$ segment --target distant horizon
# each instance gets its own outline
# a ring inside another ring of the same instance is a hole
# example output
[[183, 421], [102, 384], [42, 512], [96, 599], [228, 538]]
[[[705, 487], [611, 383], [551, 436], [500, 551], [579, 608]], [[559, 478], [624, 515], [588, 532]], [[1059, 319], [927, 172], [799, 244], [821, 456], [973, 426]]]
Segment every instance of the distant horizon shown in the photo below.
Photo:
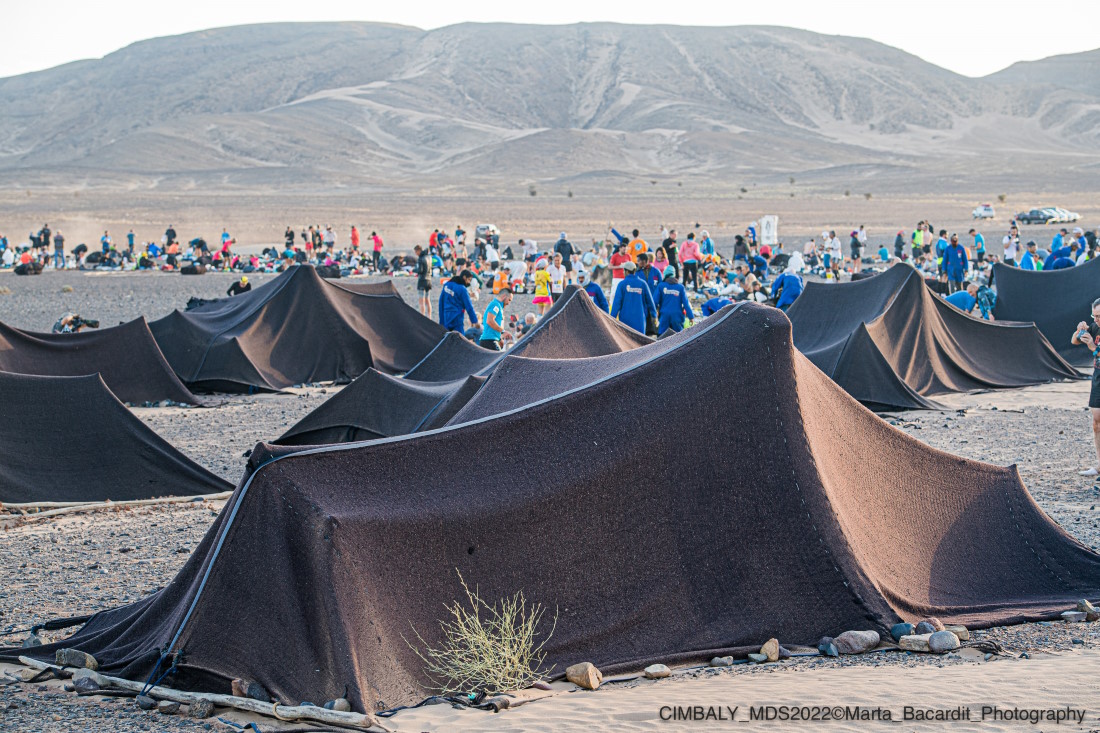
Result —
[[1090, 35], [1073, 29], [1100, 27], [1100, 4], [1075, 0], [1054, 0], [1044, 4], [1042, 15], [1056, 22], [1033, 24], [1022, 31], [1015, 15], [990, 9], [986, 3], [930, 0], [917, 7], [892, 7], [860, 2], [826, 7], [808, 0], [775, 0], [761, 8], [714, 8], [697, 0], [687, 0], [672, 7], [630, 9], [631, 23], [613, 19], [623, 12], [620, 5], [596, 0], [562, 0], [553, 7], [519, 8], [502, 0], [472, 0], [459, 8], [433, 0], [409, 0], [398, 7], [372, 9], [373, 18], [356, 17], [361, 7], [349, 0], [316, 0], [308, 10], [285, 0], [273, 0], [262, 7], [235, 7], [211, 0], [195, 0], [184, 9], [152, 7], [134, 0], [107, 0], [94, 6], [69, 0], [48, 0], [44, 3], [19, 5], [9, 11], [3, 36], [5, 53], [0, 59], [0, 80], [78, 62], [96, 60], [143, 41], [212, 30], [276, 23], [369, 23], [404, 26], [428, 32], [466, 23], [556, 27], [596, 23], [642, 26], [656, 25], [720, 28], [775, 26], [825, 35], [866, 39], [909, 53], [933, 65], [969, 78], [982, 78], [1021, 62], [1099, 50], [1100, 46]]

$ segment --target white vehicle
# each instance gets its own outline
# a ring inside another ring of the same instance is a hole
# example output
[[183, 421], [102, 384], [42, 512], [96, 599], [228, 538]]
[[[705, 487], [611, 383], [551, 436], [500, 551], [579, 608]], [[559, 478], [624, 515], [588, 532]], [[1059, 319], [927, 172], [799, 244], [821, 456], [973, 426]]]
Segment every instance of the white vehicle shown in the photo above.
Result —
[[981, 204], [972, 211], [972, 218], [977, 219], [991, 219], [995, 218], [995, 212], [991, 204]]
[[499, 241], [500, 231], [494, 224], [478, 224], [475, 229], [475, 237], [482, 239], [494, 246], [499, 246]]
[[1059, 223], [1070, 223], [1078, 221], [1080, 217], [1076, 212], [1072, 212], [1060, 207], [1053, 207], [1054, 211], [1058, 214], [1059, 220], [1058, 218]]

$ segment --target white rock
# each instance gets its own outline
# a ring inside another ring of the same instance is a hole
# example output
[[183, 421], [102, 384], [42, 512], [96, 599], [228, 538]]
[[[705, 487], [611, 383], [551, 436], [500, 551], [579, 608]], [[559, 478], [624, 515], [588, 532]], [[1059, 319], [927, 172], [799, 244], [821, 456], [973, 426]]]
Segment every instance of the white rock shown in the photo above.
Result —
[[645, 668], [644, 673], [645, 677], [649, 679], [659, 679], [669, 677], [672, 671], [664, 664], [654, 664]]

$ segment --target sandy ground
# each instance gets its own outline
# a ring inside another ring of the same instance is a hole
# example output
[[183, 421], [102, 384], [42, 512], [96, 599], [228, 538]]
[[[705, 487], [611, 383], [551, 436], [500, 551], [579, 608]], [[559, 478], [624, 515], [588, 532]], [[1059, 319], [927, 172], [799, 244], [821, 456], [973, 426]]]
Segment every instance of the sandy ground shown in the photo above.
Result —
[[[592, 693], [567, 691], [571, 686], [555, 685], [562, 692], [497, 715], [438, 706], [398, 714], [386, 724], [401, 731], [472, 730], [580, 731], [593, 730], [706, 729], [728, 727], [731, 723], [662, 721], [661, 705], [737, 705], [737, 720], [748, 721], [748, 706], [766, 704], [887, 706], [897, 720], [906, 705], [946, 708], [969, 704], [978, 717], [981, 705], [1040, 707], [1074, 704], [1089, 709], [1084, 724], [1039, 725], [1001, 720], [950, 724], [958, 730], [1100, 730], [1100, 693], [1094, 679], [1100, 664], [1100, 624], [1078, 625], [1058, 622], [1002, 628], [976, 633], [974, 637], [996, 640], [1008, 650], [1008, 657], [989, 660], [969, 651], [952, 658], [885, 653], [835, 660], [811, 658], [755, 667], [685, 670], [664, 681], [627, 680]], [[24, 628], [33, 621], [92, 612], [131, 602], [168, 583], [206, 531], [221, 504], [200, 502], [78, 515], [0, 530], [0, 633]], [[1086, 404], [1089, 384], [1077, 382], [946, 398], [951, 410], [886, 415], [901, 429], [933, 447], [1003, 465], [1015, 463], [1037, 501], [1051, 517], [1083, 543], [1100, 550], [1100, 488], [1075, 474], [1093, 458]], [[225, 292], [230, 276], [98, 275], [53, 272], [38, 278], [1, 278], [13, 291], [0, 297], [0, 319], [27, 328], [47, 328], [61, 311], [79, 309], [105, 320], [162, 316], [194, 295], [209, 297]], [[273, 438], [336, 391], [320, 385], [280, 394], [230, 397], [211, 408], [136, 408], [134, 413], [188, 455], [231, 481], [239, 481], [244, 465], [243, 452], [260, 440]], [[140, 731], [231, 730], [220, 723], [142, 713], [129, 701], [77, 698], [52, 686], [0, 686], [0, 731]], [[754, 727], [849, 729], [900, 729], [896, 723], [850, 721], [839, 723], [737, 723]], [[901, 730], [941, 730], [945, 724], [903, 724]], [[411, 282], [402, 283], [402, 292], [412, 298]], [[275, 729], [268, 721], [259, 721], [263, 730]]]

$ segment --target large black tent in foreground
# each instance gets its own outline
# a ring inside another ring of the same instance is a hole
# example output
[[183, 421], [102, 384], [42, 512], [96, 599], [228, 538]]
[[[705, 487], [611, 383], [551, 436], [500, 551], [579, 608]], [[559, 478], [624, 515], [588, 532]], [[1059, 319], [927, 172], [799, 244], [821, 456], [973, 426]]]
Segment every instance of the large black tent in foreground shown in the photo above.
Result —
[[116, 327], [62, 334], [26, 332], [0, 323], [0, 371], [22, 374], [46, 376], [83, 376], [98, 373], [119, 400], [132, 403], [167, 400], [196, 405], [198, 400], [177, 377], [159, 349], [143, 317]]
[[4, 418], [0, 424], [0, 502], [11, 503], [62, 501], [117, 501], [217, 493], [230, 490], [233, 486], [181, 454], [132, 414], [109, 390], [99, 375], [76, 377], [45, 377], [0, 373], [0, 398]]
[[914, 409], [939, 407], [929, 397], [946, 393], [1031, 385], [1081, 376], [1057, 353], [1034, 324], [983, 320], [969, 316], [932, 293], [916, 270], [906, 264], [899, 264], [874, 277], [844, 284], [810, 283], [788, 311], [796, 347], [854, 397], [873, 409]]
[[477, 391], [486, 378], [473, 376], [451, 382], [421, 382], [394, 378], [370, 369], [300, 420], [273, 443], [281, 445], [315, 445], [368, 440], [407, 434], [444, 425]]
[[1092, 356], [1085, 347], [1071, 345], [1071, 337], [1079, 322], [1091, 323], [1091, 303], [1100, 297], [1100, 258], [1095, 258], [1078, 266], [1050, 271], [1028, 271], [998, 263], [994, 264], [994, 282], [997, 288], [997, 301], [993, 312], [997, 319], [1033, 322], [1067, 362], [1077, 366], [1092, 366]]
[[[53, 646], [3, 652], [51, 659], [59, 645], [93, 653], [102, 671], [144, 681], [161, 659], [160, 671], [176, 666], [166, 685], [226, 692], [233, 678], [255, 680], [282, 702], [323, 701], [346, 693], [356, 711], [407, 703], [424, 698], [424, 666], [405, 639], [438, 643], [446, 605], [464, 597], [457, 572], [490, 604], [519, 592], [557, 613], [556, 629], [544, 648], [554, 669], [586, 660], [609, 672], [754, 650], [771, 636], [785, 643], [816, 643], [821, 636], [935, 614], [945, 622], [979, 627], [1054, 617], [1081, 597], [1100, 597], [1100, 557], [1071, 537], [1037, 508], [1015, 470], [946, 455], [906, 436], [859, 405], [793, 348], [789, 321], [776, 309], [746, 303], [727, 308], [693, 328], [638, 351], [595, 359], [560, 360], [534, 377], [566, 390], [504, 414], [409, 436], [311, 449], [278, 457], [262, 444], [253, 452], [250, 471], [193, 555], [168, 587], [137, 603], [96, 615], [71, 637]], [[501, 470], [455, 471], [454, 461], [481, 447], [503, 457], [524, 456]], [[690, 436], [691, 461], [668, 460], [669, 436]], [[696, 389], [697, 374], [706, 374], [718, 390]]]
[[[597, 307], [583, 289], [571, 284], [531, 331], [517, 341], [507, 354], [550, 359], [592, 357], [622, 352], [652, 343], [653, 339], [628, 327]], [[408, 379], [427, 381], [449, 381], [475, 374], [487, 376], [504, 355], [474, 345], [457, 334], [450, 335], [404, 376]]]
[[175, 372], [194, 389], [235, 391], [252, 388], [276, 390], [296, 384], [318, 381], [349, 382], [370, 367], [386, 373], [403, 373], [426, 355], [443, 337], [445, 329], [405, 304], [390, 281], [374, 284], [333, 282], [321, 278], [311, 265], [293, 266], [275, 279], [248, 293], [208, 303], [186, 312], [177, 311], [151, 324], [152, 332]]

